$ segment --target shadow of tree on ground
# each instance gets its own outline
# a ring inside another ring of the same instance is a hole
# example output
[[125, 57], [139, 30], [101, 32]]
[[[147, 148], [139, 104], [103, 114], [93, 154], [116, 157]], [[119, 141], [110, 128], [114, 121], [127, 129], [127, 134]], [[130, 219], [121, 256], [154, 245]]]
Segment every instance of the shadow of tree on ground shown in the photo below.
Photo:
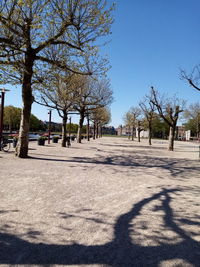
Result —
[[[195, 266], [199, 266], [200, 260], [200, 245], [190, 234], [177, 224], [174, 218], [174, 213], [171, 204], [173, 197], [183, 190], [181, 188], [167, 189], [163, 187], [161, 191], [147, 198], [145, 198], [133, 205], [132, 209], [118, 217], [114, 226], [114, 236], [112, 241], [101, 245], [83, 245], [76, 243], [66, 245], [39, 243], [33, 243], [24, 240], [16, 235], [10, 234], [5, 231], [0, 234], [0, 264], [36, 264], [40, 265], [49, 264], [67, 265], [98, 264], [116, 267], [127, 266], [159, 266], [163, 261], [180, 259]], [[159, 241], [159, 244], [153, 246], [153, 239], [149, 244], [145, 246], [137, 243], [132, 234], [137, 231], [134, 228], [134, 221], [140, 218], [141, 214], [148, 205], [154, 201], [159, 201], [160, 206], [156, 208], [162, 212], [163, 227], [171, 231], [179, 237], [176, 242], [167, 240]], [[198, 221], [194, 219], [193, 220], [181, 218], [183, 224], [199, 225]], [[64, 212], [57, 216], [64, 216], [69, 217]], [[31, 234], [35, 233], [40, 234], [39, 232], [32, 230]]]
[[[109, 156], [105, 157], [101, 155], [97, 155], [96, 157], [73, 157], [65, 159], [53, 158], [44, 158], [43, 155], [35, 157], [33, 156], [30, 157], [31, 159], [47, 161], [64, 162], [73, 163], [90, 164], [110, 166], [117, 167], [117, 166], [134, 168], [136, 167], [143, 168], [147, 170], [153, 168], [160, 168], [161, 170], [165, 170], [169, 172], [171, 176], [176, 176], [184, 174], [184, 178], [188, 177], [195, 176], [200, 178], [200, 166], [193, 160], [174, 158], [160, 157], [148, 156], [135, 153], [134, 155], [121, 155]], [[119, 171], [121, 170], [116, 170]]]

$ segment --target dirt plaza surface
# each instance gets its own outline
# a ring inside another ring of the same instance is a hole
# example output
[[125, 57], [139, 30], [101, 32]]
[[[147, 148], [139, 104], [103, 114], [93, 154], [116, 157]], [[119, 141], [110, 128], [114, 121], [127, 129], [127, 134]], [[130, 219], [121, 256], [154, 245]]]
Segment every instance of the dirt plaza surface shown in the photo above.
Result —
[[23, 159], [15, 158], [13, 149], [8, 153], [0, 152], [0, 266], [117, 266], [158, 266], [162, 267], [175, 266], [200, 266], [200, 174], [199, 143], [192, 143], [176, 141], [174, 153], [167, 151], [167, 141], [153, 140], [153, 144], [150, 148], [146, 139], [140, 143], [122, 138], [103, 137], [97, 140], [83, 140], [83, 144], [72, 143], [71, 148], [61, 148], [60, 143], [38, 146], [36, 142], [30, 142], [29, 159]]

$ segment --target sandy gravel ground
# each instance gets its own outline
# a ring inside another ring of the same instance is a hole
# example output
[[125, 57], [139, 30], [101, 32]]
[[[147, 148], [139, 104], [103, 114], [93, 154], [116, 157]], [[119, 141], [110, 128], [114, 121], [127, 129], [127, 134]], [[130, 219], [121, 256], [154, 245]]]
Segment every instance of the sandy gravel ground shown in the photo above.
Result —
[[84, 140], [82, 144], [73, 143], [71, 148], [61, 148], [59, 144], [51, 144], [44, 147], [38, 146], [35, 141], [30, 143], [29, 159], [23, 159], [15, 158], [13, 151], [6, 153], [0, 152], [0, 266], [112, 266], [116, 267], [127, 266], [158, 266], [162, 267], [175, 266], [200, 266], [200, 175], [199, 144], [180, 142], [175, 143], [175, 152], [168, 152], [166, 141], [153, 140], [153, 146], [149, 147], [145, 139], [140, 143], [122, 138], [113, 138], [106, 137], [88, 142]]

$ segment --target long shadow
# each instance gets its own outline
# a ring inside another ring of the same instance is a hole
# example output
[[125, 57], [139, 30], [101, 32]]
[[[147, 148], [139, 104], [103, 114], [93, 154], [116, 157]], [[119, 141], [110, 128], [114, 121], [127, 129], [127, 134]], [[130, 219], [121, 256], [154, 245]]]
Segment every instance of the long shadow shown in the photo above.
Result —
[[[136, 153], [137, 151], [138, 153], [138, 148], [141, 147], [137, 145], [136, 146], [134, 141], [130, 141], [130, 143], [128, 144], [117, 144], [103, 143], [99, 143], [102, 147], [106, 146], [107, 147], [112, 147], [125, 148], [123, 149], [130, 148], [135, 148], [137, 149]], [[142, 145], [141, 148], [142, 150], [140, 151], [144, 152], [144, 149], [150, 150], [149, 151], [149, 152], [153, 151], [158, 150], [166, 151], [167, 147], [168, 144], [166, 142], [165, 146], [157, 146], [151, 145], [153, 146], [146, 145]], [[185, 145], [184, 143], [184, 148], [189, 148], [194, 150], [188, 151], [187, 149], [187, 152], [192, 152], [197, 153], [199, 152], [199, 148], [198, 145], [190, 146], [192, 145]], [[182, 151], [183, 151], [183, 146], [178, 143], [175, 146], [175, 152]], [[137, 141], [135, 142], [138, 144], [140, 144]], [[158, 143], [159, 145], [162, 143]], [[129, 152], [131, 151], [126, 151]]]
[[19, 212], [19, 210], [15, 209], [17, 210], [0, 210], [0, 214], [4, 214], [12, 212]]
[[[62, 162], [71, 163], [90, 164], [110, 166], [115, 166], [135, 168], [137, 167], [146, 169], [157, 168], [168, 171], [172, 176], [176, 176], [184, 174], [185, 180], [187, 176], [190, 177], [193, 175], [200, 176], [200, 166], [196, 166], [195, 161], [184, 159], [174, 158], [154, 157], [143, 155], [137, 154], [132, 155], [121, 155], [104, 157], [100, 155], [96, 157], [91, 158], [87, 157], [72, 157], [68, 159], [50, 158], [38, 157], [30, 156], [30, 158], [36, 160], [49, 161]], [[117, 172], [123, 171], [122, 168], [121, 170], [117, 170]]]
[[[134, 144], [134, 141], [130, 141], [130, 144], [111, 144], [101, 143], [98, 145], [109, 147], [113, 147], [128, 148], [137, 148], [138, 150], [139, 146]], [[143, 145], [140, 147], [144, 149], [155, 150], [166, 150], [166, 147], [151, 146], [147, 145]], [[139, 144], [138, 142], [135, 143]]]
[[[41, 243], [32, 243], [24, 240], [19, 237], [5, 232], [0, 234], [0, 264], [25, 264], [29, 265], [32, 264], [43, 265], [47, 264], [70, 265], [88, 265], [97, 264], [116, 267], [128, 266], [160, 266], [161, 261], [180, 259], [187, 263], [193, 264], [193, 266], [199, 266], [200, 260], [200, 247], [199, 243], [190, 237], [190, 235], [177, 225], [174, 219], [174, 214], [170, 204], [172, 199], [172, 195], [176, 194], [182, 190], [177, 188], [171, 189], [167, 189], [163, 188], [160, 192], [142, 200], [135, 204], [130, 211], [118, 217], [114, 227], [114, 237], [112, 241], [101, 245], [93, 245], [89, 246], [76, 243], [68, 245], [51, 244]], [[170, 244], [164, 241], [157, 246], [153, 245], [145, 246], [139, 245], [131, 238], [132, 224], [141, 214], [142, 209], [154, 200], [159, 200], [161, 204], [160, 208], [164, 212], [163, 219], [165, 228], [170, 229], [181, 238], [181, 241], [174, 242]], [[40, 234], [39, 232], [32, 230], [32, 234], [36, 232]], [[65, 216], [65, 213], [61, 213], [60, 216]]]

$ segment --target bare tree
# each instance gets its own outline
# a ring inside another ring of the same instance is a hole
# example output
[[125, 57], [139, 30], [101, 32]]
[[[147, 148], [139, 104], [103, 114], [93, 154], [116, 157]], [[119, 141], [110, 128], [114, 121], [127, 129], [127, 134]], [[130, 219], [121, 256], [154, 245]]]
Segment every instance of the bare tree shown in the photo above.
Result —
[[133, 142], [134, 139], [134, 134], [136, 130], [137, 125], [139, 116], [141, 115], [141, 111], [140, 108], [136, 107], [131, 107], [129, 111], [125, 114], [124, 119], [126, 125], [131, 128], [131, 138]]
[[164, 99], [164, 96], [160, 96], [158, 91], [156, 91], [152, 86], [151, 88], [150, 101], [156, 108], [161, 118], [168, 124], [170, 128], [169, 135], [169, 141], [168, 150], [173, 151], [174, 149], [174, 145], [175, 135], [177, 123], [179, 116], [180, 113], [184, 111], [185, 101], [183, 100], [178, 99], [175, 97], [172, 99]]
[[73, 106], [74, 110], [78, 111], [80, 115], [79, 126], [77, 136], [77, 142], [81, 144], [81, 136], [84, 119], [86, 116], [88, 114], [93, 110], [107, 106], [109, 106], [113, 100], [112, 93], [113, 95], [113, 93], [110, 87], [110, 82], [108, 79], [104, 79], [98, 80], [91, 77], [84, 76], [80, 76], [82, 83], [79, 83], [80, 86], [76, 89], [76, 102]]
[[51, 68], [51, 73], [48, 74], [45, 80], [43, 76], [43, 80], [37, 87], [35, 102], [37, 103], [51, 108], [56, 109], [59, 115], [62, 119], [62, 144], [61, 142], [62, 147], [66, 147], [67, 136], [66, 135], [66, 127], [68, 116], [69, 110], [70, 112], [75, 101], [76, 97], [75, 91], [77, 84], [76, 74], [67, 72], [64, 73]]
[[140, 135], [141, 133], [144, 129], [144, 125], [145, 123], [144, 118], [138, 118], [137, 121], [137, 128], [138, 138], [138, 142], [142, 141], [141, 140]]
[[[131, 135], [132, 121], [132, 117], [130, 113], [128, 112], [126, 112], [123, 117], [123, 120], [125, 124], [125, 127], [129, 128], [128, 129], [128, 139], [130, 140]], [[121, 126], [121, 131], [122, 129], [122, 124]], [[132, 136], [132, 141], [133, 139], [133, 134]]]
[[91, 110], [90, 118], [93, 123], [95, 129], [94, 130], [94, 138], [96, 135], [96, 139], [97, 138], [102, 136], [101, 131], [102, 127], [110, 122], [111, 118], [111, 114], [109, 108], [107, 107], [101, 107], [96, 109], [92, 111]]
[[146, 96], [144, 100], [139, 103], [139, 105], [144, 114], [145, 117], [148, 124], [149, 136], [149, 145], [152, 145], [151, 138], [152, 140], [152, 124], [153, 120], [155, 117], [155, 109], [156, 109], [152, 102], [150, 101], [151, 97], [152, 96]]
[[[0, 0], [0, 61], [1, 73], [5, 83], [18, 83], [22, 85], [22, 97], [23, 103], [19, 139], [18, 145], [16, 149], [16, 155], [23, 158], [28, 156], [28, 141], [29, 123], [33, 99], [32, 88], [33, 78], [37, 71], [45, 69], [48, 64], [76, 73], [80, 73], [91, 74], [91, 70], [88, 70], [90, 54], [95, 57], [97, 50], [95, 45], [97, 39], [110, 33], [110, 26], [112, 22], [111, 12], [113, 8], [108, 6], [104, 0], [95, 0], [91, 1], [85, 0], [54, 0], [50, 1], [42, 0], [9, 0]], [[67, 63], [61, 56], [52, 53], [55, 49], [65, 51], [70, 59]]]
[[190, 74], [187, 74], [185, 70], [181, 70], [181, 78], [187, 81], [189, 84], [191, 86], [197, 90], [200, 91], [200, 83], [199, 85], [200, 77], [200, 65], [196, 65], [198, 66], [195, 66]]

